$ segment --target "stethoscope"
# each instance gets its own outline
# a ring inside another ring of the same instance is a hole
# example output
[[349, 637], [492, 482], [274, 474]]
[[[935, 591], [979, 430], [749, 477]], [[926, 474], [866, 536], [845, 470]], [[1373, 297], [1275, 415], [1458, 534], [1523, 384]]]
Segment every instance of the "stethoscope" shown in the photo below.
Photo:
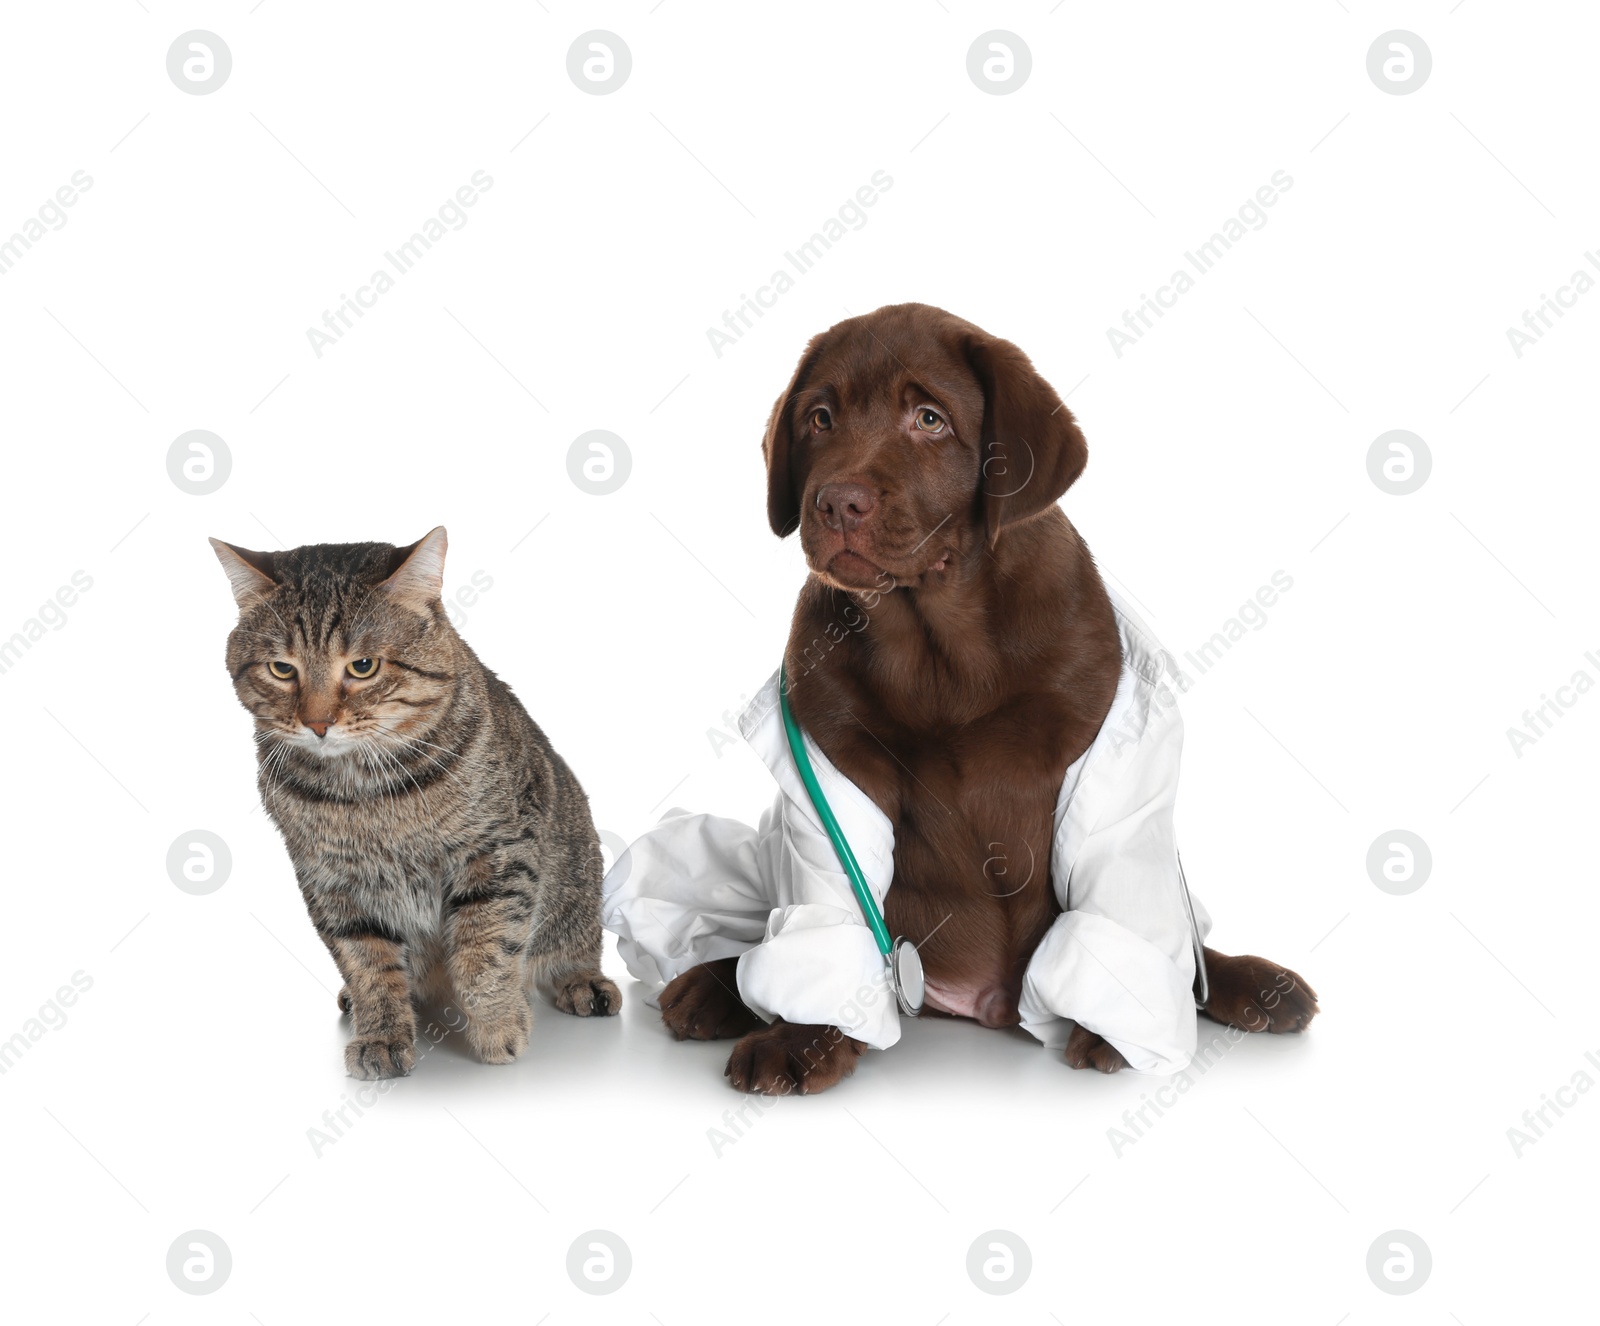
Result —
[[817, 780], [801, 731], [789, 707], [786, 668], [784, 663], [780, 668], [779, 700], [783, 722], [789, 746], [805, 788], [848, 878], [868, 926], [885, 961], [887, 976], [901, 1011], [909, 1016], [916, 1016], [925, 1002], [925, 981], [922, 963], [915, 945], [907, 938], [892, 939], [881, 911], [867, 884], [865, 877]]

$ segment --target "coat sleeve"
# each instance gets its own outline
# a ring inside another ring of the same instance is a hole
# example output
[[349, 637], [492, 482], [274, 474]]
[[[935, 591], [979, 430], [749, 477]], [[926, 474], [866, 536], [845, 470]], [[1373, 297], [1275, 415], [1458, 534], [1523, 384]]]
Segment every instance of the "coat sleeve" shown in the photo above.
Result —
[[[772, 905], [761, 942], [744, 953], [738, 964], [738, 985], [743, 1001], [765, 1019], [834, 1026], [874, 1048], [885, 1049], [900, 1039], [899, 1011], [885, 977], [885, 964], [843, 868], [794, 768], [780, 722], [746, 730], [746, 735], [775, 773], [781, 790], [757, 829], [757, 869], [770, 891]], [[808, 736], [804, 737], [816, 775], [880, 907], [893, 877], [893, 829], [888, 819], [862, 791], [841, 774]]]
[[1069, 772], [1052, 863], [1053, 883], [1063, 910], [1036, 950], [1025, 973], [1021, 1011], [1025, 1027], [1048, 1044], [1064, 1044], [1075, 1022], [1105, 1037], [1138, 1072], [1176, 1072], [1187, 1066], [1196, 1046], [1195, 985], [1198, 928], [1179, 865], [1173, 817], [1183, 732], [1174, 694], [1164, 683], [1157, 684], [1127, 669], [1106, 723], [1080, 768]]
[[644, 984], [648, 1003], [655, 1004], [663, 987], [680, 974], [703, 963], [738, 955], [760, 940], [771, 907], [756, 866], [758, 831], [736, 820], [673, 809], [617, 858], [602, 884], [602, 923], [618, 937], [618, 950], [630, 972]]

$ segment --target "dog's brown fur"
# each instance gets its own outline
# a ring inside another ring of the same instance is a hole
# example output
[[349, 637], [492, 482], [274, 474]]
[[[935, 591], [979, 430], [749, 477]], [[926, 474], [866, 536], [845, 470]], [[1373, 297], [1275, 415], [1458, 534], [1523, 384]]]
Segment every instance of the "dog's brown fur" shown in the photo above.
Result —
[[[936, 308], [908, 303], [847, 320], [813, 339], [772, 413], [763, 445], [769, 476], [768, 522], [780, 538], [798, 529], [811, 574], [800, 595], [785, 656], [795, 717], [839, 769], [867, 792], [895, 826], [894, 883], [885, 900], [889, 929], [917, 940], [927, 970], [930, 1009], [969, 1016], [988, 1026], [1015, 1026], [1025, 965], [1060, 910], [1049, 876], [1054, 806], [1066, 769], [1093, 741], [1112, 703], [1120, 670], [1120, 644], [1111, 604], [1086, 546], [1056, 503], [1087, 463], [1087, 445], [1070, 412], [1018, 348]], [[692, 969], [663, 990], [662, 1017], [680, 1039], [742, 1035], [727, 1068], [735, 1087], [778, 1094], [820, 1091], [852, 1071], [861, 1046], [832, 1026], [761, 1025], [737, 999], [732, 958]], [[1302, 979], [1270, 961], [1206, 951], [1210, 1017], [1251, 1030], [1300, 1031], [1316, 1015], [1316, 995]], [[1079, 1026], [1065, 1049], [1068, 1064], [1114, 1073], [1126, 1060], [1099, 1036]]]

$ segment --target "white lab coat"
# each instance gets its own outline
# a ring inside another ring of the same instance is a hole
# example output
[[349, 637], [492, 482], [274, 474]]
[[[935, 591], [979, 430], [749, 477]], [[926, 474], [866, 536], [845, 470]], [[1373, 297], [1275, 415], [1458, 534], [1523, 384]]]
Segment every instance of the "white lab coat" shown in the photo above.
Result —
[[[1185, 889], [1172, 821], [1183, 732], [1174, 692], [1164, 676], [1167, 655], [1140, 620], [1113, 595], [1123, 655], [1118, 688], [1103, 727], [1087, 751], [1067, 770], [1056, 802], [1050, 876], [1061, 910], [1027, 965], [1019, 1008], [1023, 1027], [1047, 1046], [1062, 1047], [1076, 1022], [1101, 1035], [1139, 1072], [1172, 1073], [1186, 1067], [1197, 1045], [1196, 1002], [1205, 996], [1201, 944], [1211, 921]], [[736, 955], [740, 998], [763, 1018], [834, 1026], [878, 1049], [898, 1041], [900, 1015], [875, 941], [794, 764], [779, 709], [776, 672], [739, 718], [743, 734], [774, 775], [779, 791], [757, 828], [711, 815], [671, 811], [615, 862], [604, 883], [603, 919], [631, 973], [647, 985], [652, 1004], [667, 981], [700, 963]], [[880, 906], [892, 882], [894, 834], [890, 821], [865, 793], [842, 774], [806, 735], [813, 770]]]

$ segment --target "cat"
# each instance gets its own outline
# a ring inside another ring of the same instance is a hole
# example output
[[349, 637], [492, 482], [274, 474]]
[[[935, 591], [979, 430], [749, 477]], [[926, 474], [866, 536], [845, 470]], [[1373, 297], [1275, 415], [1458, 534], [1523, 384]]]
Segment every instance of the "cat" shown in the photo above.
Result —
[[528, 990], [536, 988], [565, 1012], [581, 1016], [617, 1014], [622, 995], [600, 971], [600, 848], [585, 792], [507, 685], [486, 668], [450, 623], [440, 598], [447, 534], [441, 526], [408, 548], [381, 543], [311, 545], [279, 552], [256, 552], [211, 539], [241, 613], [227, 643], [227, 666], [239, 700], [255, 719], [259, 791], [287, 846], [310, 917], [344, 979], [338, 1005], [354, 1023], [344, 1062], [351, 1077], [365, 1079], [405, 1076], [415, 1063], [416, 1007], [424, 998], [453, 999], [466, 1015], [468, 1042], [485, 1063], [510, 1063], [527, 1047], [532, 1017]]

